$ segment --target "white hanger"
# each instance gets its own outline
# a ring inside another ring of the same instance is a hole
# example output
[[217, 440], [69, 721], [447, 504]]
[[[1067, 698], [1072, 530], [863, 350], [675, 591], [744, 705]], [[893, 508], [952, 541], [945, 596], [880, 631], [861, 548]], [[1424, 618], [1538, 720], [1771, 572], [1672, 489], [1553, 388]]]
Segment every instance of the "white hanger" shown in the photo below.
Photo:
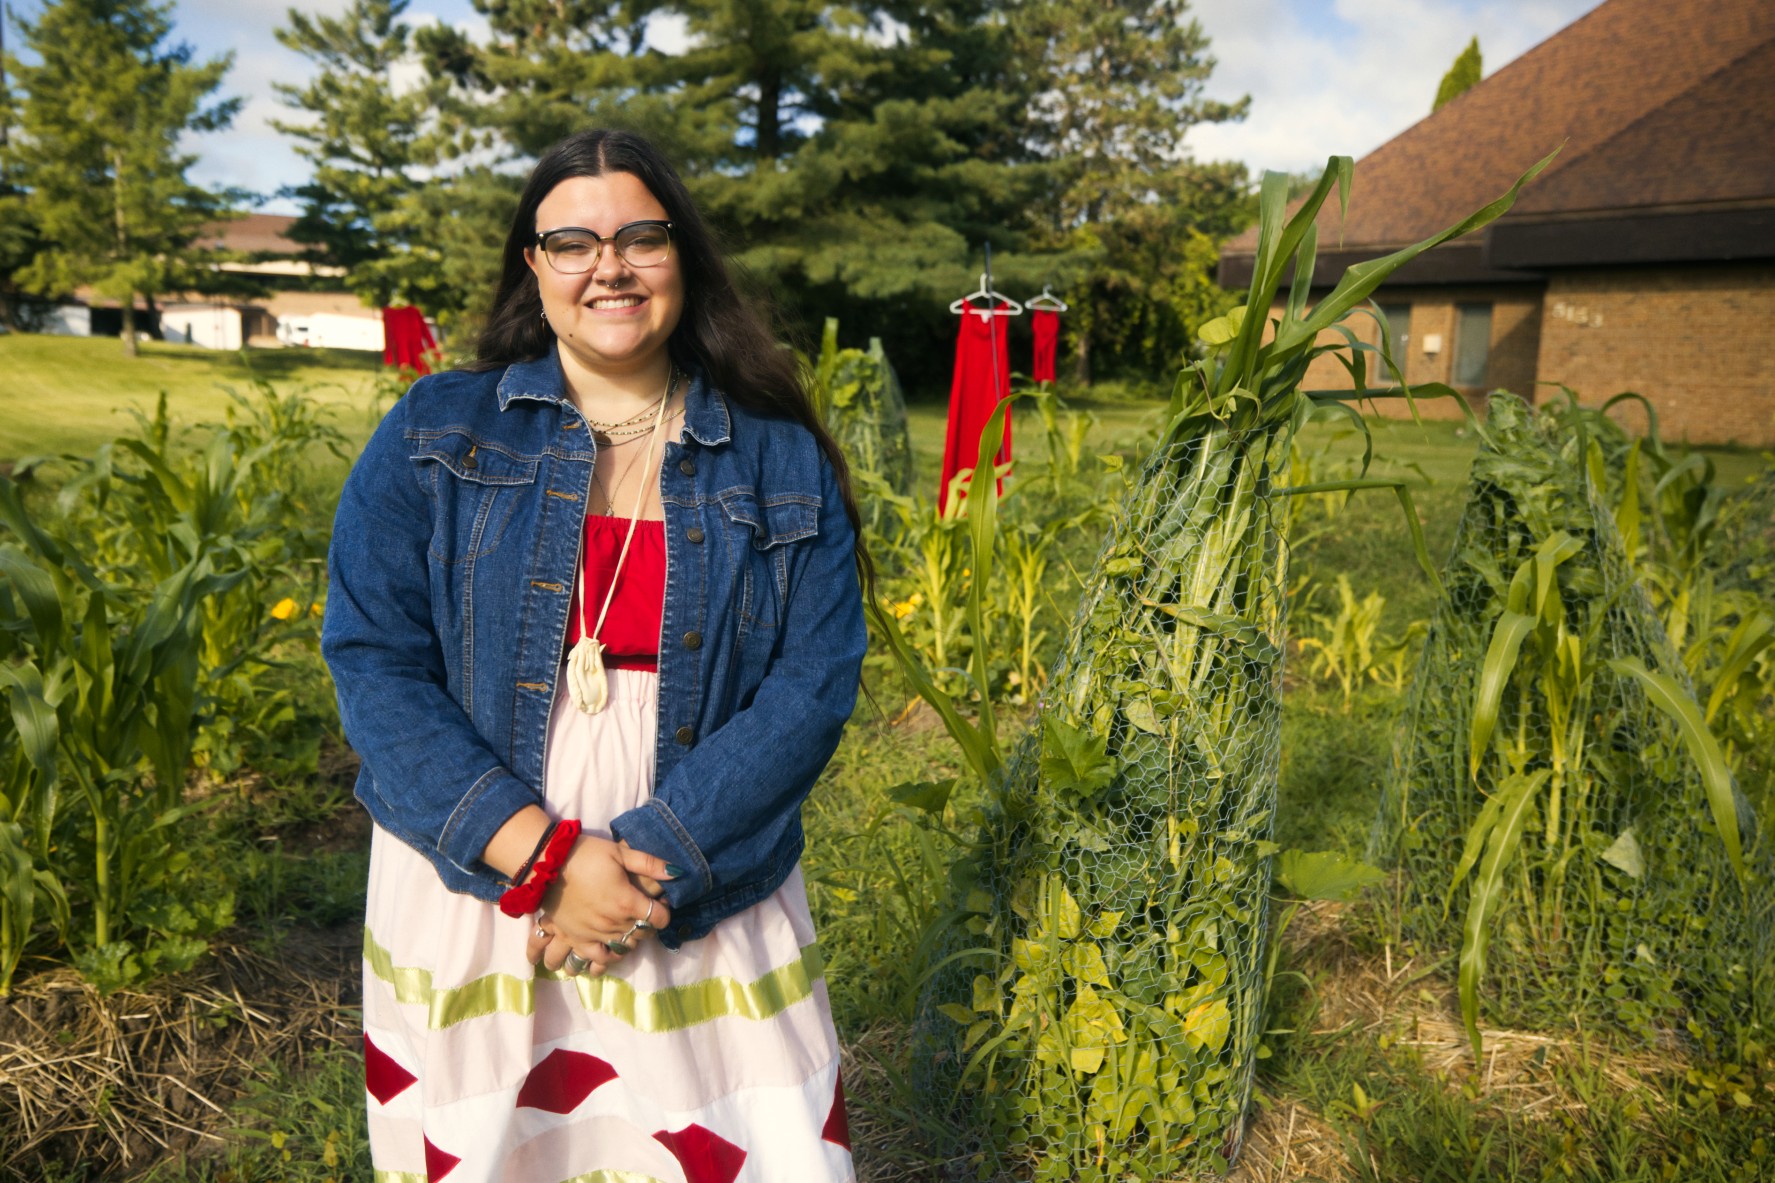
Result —
[[1050, 285], [1044, 284], [1042, 293], [1029, 301], [1027, 307], [1036, 310], [1045, 310], [1057, 312], [1067, 311], [1069, 306], [1058, 297], [1052, 294]]
[[[948, 309], [953, 313], [973, 312], [985, 319], [995, 316], [1013, 316], [1023, 314], [1024, 305], [990, 288], [988, 273], [982, 273], [979, 289], [952, 302]], [[970, 307], [971, 301], [982, 300], [988, 302], [985, 308]]]

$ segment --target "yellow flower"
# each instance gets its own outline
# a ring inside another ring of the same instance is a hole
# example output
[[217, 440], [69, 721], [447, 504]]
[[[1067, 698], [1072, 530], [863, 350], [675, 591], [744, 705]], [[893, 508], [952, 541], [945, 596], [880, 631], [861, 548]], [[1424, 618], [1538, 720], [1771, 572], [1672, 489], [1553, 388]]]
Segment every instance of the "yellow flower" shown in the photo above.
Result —
[[280, 621], [288, 621], [298, 613], [298, 605], [292, 598], [286, 597], [273, 606], [270, 612], [271, 616]]
[[896, 620], [903, 619], [912, 614], [923, 601], [922, 593], [914, 592], [909, 599], [892, 603], [891, 608]]

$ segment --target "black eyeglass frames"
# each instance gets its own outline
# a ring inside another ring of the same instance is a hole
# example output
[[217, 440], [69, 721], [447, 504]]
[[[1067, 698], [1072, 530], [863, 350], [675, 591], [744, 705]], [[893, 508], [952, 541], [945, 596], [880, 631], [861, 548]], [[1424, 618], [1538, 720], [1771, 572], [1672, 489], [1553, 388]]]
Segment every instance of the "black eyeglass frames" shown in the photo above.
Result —
[[607, 239], [584, 227], [562, 227], [536, 233], [535, 244], [543, 253], [552, 269], [561, 274], [581, 274], [597, 266], [606, 242], [613, 244], [618, 257], [630, 267], [641, 268], [657, 266], [670, 256], [672, 223], [664, 220], [642, 220], [623, 224]]

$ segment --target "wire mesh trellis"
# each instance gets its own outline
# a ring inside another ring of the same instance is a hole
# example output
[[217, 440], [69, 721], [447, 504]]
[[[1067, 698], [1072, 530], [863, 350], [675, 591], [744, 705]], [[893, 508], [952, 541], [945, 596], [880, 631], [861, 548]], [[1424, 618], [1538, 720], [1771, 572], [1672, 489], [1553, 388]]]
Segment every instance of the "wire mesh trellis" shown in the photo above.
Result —
[[1024, 1165], [1036, 1179], [1164, 1177], [1225, 1167], [1238, 1151], [1261, 1028], [1263, 961], [1279, 736], [1283, 581], [1272, 485], [1279, 433], [1238, 433], [1222, 428], [1176, 440], [1151, 458], [1094, 568], [1044, 703], [1040, 725], [1009, 763], [981, 859], [957, 869], [969, 917], [953, 938], [925, 1000], [923, 1064], [934, 1092], [966, 1083], [989, 1143], [1007, 1148], [1005, 1162], [982, 1164], [988, 1172]]
[[1775, 1017], [1775, 854], [1740, 795], [1734, 809], [1748, 873], [1739, 877], [1706, 797], [1701, 775], [1672, 715], [1654, 705], [1645, 682], [1621, 664], [1637, 661], [1689, 693], [1687, 675], [1629, 562], [1613, 518], [1592, 490], [1582, 433], [1549, 434], [1520, 399], [1500, 393], [1490, 400], [1489, 442], [1475, 460], [1469, 497], [1443, 577], [1447, 596], [1438, 604], [1401, 724], [1371, 854], [1395, 866], [1397, 919], [1404, 936], [1432, 948], [1462, 947], [1463, 989], [1476, 989], [1496, 1021], [1526, 1025], [1608, 1024], [1651, 1036], [1677, 1031], [1730, 1048]]
[[[903, 496], [912, 491], [913, 461], [904, 393], [879, 338], [871, 338], [868, 350], [838, 348], [838, 321], [829, 317], [825, 323], [820, 354], [814, 368], [812, 385], [826, 423], [851, 466], [852, 478], [866, 491], [879, 484], [885, 492]], [[863, 508], [872, 525], [880, 527], [881, 497], [867, 497]]]

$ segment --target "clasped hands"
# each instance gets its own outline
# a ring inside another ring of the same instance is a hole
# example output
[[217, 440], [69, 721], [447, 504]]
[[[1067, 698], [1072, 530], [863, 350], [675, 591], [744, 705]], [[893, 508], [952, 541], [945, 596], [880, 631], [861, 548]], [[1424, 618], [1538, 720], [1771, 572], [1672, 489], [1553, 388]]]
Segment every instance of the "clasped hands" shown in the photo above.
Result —
[[569, 973], [602, 974], [656, 930], [670, 922], [671, 911], [663, 899], [663, 882], [670, 878], [665, 861], [626, 844], [585, 834], [576, 842], [558, 878], [545, 895], [529, 937], [526, 954], [532, 963], [539, 961], [552, 972], [566, 965]]

